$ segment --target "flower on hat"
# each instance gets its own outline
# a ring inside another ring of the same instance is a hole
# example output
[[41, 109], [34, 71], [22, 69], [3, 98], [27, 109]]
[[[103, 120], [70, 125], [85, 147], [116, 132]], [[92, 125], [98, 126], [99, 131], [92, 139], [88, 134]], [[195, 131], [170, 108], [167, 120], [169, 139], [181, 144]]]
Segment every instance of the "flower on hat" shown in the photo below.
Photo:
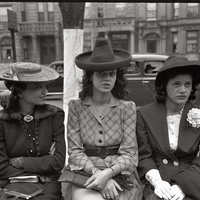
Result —
[[200, 109], [196, 108], [192, 108], [191, 111], [190, 109], [187, 115], [187, 120], [192, 127], [196, 128], [200, 128]]

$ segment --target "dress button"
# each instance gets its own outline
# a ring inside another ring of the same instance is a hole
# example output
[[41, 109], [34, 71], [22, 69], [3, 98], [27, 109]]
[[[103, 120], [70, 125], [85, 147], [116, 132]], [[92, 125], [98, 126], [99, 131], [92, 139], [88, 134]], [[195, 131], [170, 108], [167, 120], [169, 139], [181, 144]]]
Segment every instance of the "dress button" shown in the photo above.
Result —
[[102, 143], [102, 140], [100, 138], [99, 143]]
[[180, 164], [176, 161], [173, 162], [174, 166], [178, 166]]
[[99, 133], [102, 134], [103, 134], [103, 131], [100, 130]]
[[163, 163], [166, 164], [168, 164], [168, 160], [167, 159], [163, 159]]
[[30, 152], [33, 152], [33, 150], [30, 150]]

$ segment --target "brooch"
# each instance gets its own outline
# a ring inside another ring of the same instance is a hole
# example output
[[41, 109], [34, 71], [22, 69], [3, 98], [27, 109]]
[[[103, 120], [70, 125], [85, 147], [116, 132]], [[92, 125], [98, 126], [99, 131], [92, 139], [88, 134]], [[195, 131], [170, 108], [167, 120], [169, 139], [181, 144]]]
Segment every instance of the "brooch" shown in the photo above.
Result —
[[200, 109], [196, 108], [192, 108], [188, 113], [187, 116], [187, 120], [191, 126], [192, 127], [196, 128], [200, 128]]
[[24, 116], [23, 120], [24, 118], [24, 121], [29, 122], [33, 120], [33, 116], [28, 114], [29, 115]]

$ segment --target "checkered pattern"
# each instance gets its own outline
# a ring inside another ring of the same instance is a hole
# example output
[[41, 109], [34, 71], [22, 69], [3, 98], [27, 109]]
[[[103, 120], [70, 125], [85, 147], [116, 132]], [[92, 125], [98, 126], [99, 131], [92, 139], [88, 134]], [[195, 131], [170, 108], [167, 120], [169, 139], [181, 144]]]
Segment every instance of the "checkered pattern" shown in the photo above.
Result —
[[[115, 165], [119, 165], [121, 169], [121, 173], [126, 174], [130, 174], [134, 181], [135, 187], [134, 191], [129, 194], [131, 200], [136, 199], [138, 200], [141, 199], [141, 194], [139, 182], [136, 171], [136, 167], [138, 163], [138, 150], [135, 131], [136, 117], [136, 107], [134, 103], [115, 99], [116, 105], [109, 105], [109, 111], [99, 123], [99, 121], [95, 115], [91, 112], [90, 105], [85, 105], [83, 101], [77, 100], [71, 100], [69, 103], [68, 128], [67, 126], [69, 153], [69, 164], [72, 170], [79, 170], [83, 169], [86, 165], [90, 164], [95, 165], [95, 163], [104, 163], [108, 167]], [[84, 152], [83, 144], [90, 146], [98, 146], [95, 143], [95, 133], [99, 127], [100, 122], [103, 129], [104, 135], [105, 140], [103, 146], [112, 146], [119, 145], [118, 155], [110, 156], [106, 157], [104, 160], [98, 157], [88, 157]], [[136, 196], [136, 194], [137, 198], [132, 198]]]

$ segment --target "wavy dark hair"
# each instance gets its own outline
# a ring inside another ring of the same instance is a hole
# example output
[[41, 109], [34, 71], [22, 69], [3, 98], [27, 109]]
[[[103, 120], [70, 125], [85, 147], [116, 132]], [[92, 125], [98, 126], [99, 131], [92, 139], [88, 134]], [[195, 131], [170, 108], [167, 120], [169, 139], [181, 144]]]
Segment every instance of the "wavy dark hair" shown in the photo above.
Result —
[[25, 82], [16, 82], [8, 81], [4, 81], [4, 82], [6, 86], [11, 92], [10, 96], [4, 100], [1, 101], [1, 106], [5, 109], [7, 113], [16, 112], [18, 111], [18, 107], [19, 95], [18, 97], [19, 93], [20, 93], [26, 89], [27, 85]]
[[[178, 68], [180, 69], [175, 68], [174, 69], [170, 69], [169, 72], [164, 72], [162, 76], [158, 77], [157, 78], [155, 85], [155, 97], [157, 102], [165, 102], [167, 94], [166, 89], [167, 83], [168, 85], [169, 80], [179, 75], [191, 75], [192, 77], [192, 90], [190, 95], [188, 99], [188, 101], [191, 101], [195, 99], [196, 98], [195, 94], [196, 90], [196, 87], [198, 83], [197, 78], [195, 74], [192, 70], [183, 68]], [[158, 74], [157, 76], [159, 76]]]
[[[124, 68], [118, 68], [117, 70], [116, 81], [114, 86], [111, 92], [115, 98], [120, 99], [124, 99], [125, 97], [128, 93], [126, 90], [127, 82], [126, 77], [125, 79], [124, 75], [126, 71], [126, 67], [122, 67]], [[93, 84], [91, 80], [91, 78], [94, 72], [93, 71], [89, 71], [85, 70], [83, 76], [81, 84], [82, 88], [82, 89], [79, 93], [79, 98], [82, 100], [89, 96], [92, 96], [93, 92]]]

